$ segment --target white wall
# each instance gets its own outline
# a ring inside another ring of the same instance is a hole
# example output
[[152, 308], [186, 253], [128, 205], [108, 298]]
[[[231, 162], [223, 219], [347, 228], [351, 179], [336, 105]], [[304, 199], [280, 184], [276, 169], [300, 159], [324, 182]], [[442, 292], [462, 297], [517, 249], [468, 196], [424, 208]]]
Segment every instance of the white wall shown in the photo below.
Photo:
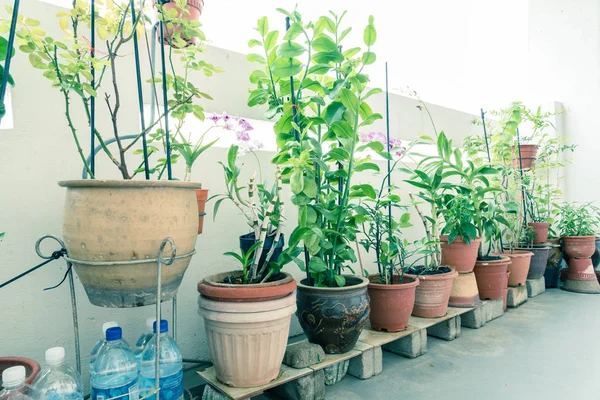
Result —
[[[0, 131], [0, 230], [8, 232], [0, 244], [0, 282], [8, 279], [40, 262], [33, 250], [34, 242], [47, 232], [60, 235], [64, 192], [56, 183], [60, 180], [81, 178], [81, 165], [65, 121], [61, 95], [30, 65], [25, 54], [16, 54], [11, 72], [18, 85], [13, 89], [14, 129]], [[44, 293], [43, 288], [58, 283], [65, 271], [64, 262], [56, 262], [1, 290], [0, 355], [22, 355], [42, 361], [45, 349], [57, 345], [64, 345], [73, 361], [70, 301], [67, 286]], [[243, 220], [232, 205], [223, 205], [215, 223], [209, 215], [205, 220], [204, 233], [197, 242], [197, 254], [192, 260], [179, 292], [179, 343], [186, 358], [208, 358], [203, 325], [197, 313], [196, 283], [206, 275], [233, 269], [234, 264], [222, 252], [237, 250], [237, 237], [247, 231]], [[224, 68], [226, 72], [212, 79], [198, 78], [197, 83], [216, 100], [206, 103], [207, 110], [261, 119], [262, 110], [246, 108], [247, 92], [250, 86], [247, 77], [253, 69], [240, 54], [209, 47], [208, 60]], [[90, 305], [77, 279], [77, 289], [84, 368], [87, 364], [87, 355], [100, 333], [102, 322], [115, 319], [122, 325], [127, 339], [132, 343], [143, 328], [146, 317], [153, 315], [153, 307], [120, 310], [96, 308]], [[424, 113], [415, 108], [415, 100], [392, 95], [392, 136], [408, 139], [416, 137], [418, 132], [430, 132], [429, 123]], [[137, 132], [138, 120], [132, 53], [125, 50], [126, 57], [120, 59], [119, 74], [130, 80], [132, 89], [123, 92], [122, 131], [128, 133]], [[195, 165], [193, 177], [214, 193], [223, 192], [224, 186], [218, 161], [225, 159], [226, 148], [213, 148]], [[457, 140], [479, 129], [470, 124], [474, 116], [438, 106], [430, 106], [437, 125]], [[35, 1], [22, 3], [21, 13], [42, 21], [42, 27], [53, 34], [59, 34], [53, 17], [59, 8]], [[99, 178], [119, 177], [114, 167], [101, 157], [97, 169]], [[109, 132], [104, 105], [100, 103], [98, 127], [104, 132]], [[265, 176], [269, 175], [271, 153], [259, 152]], [[256, 167], [251, 157], [246, 157], [244, 171], [248, 178]], [[374, 99], [372, 108], [383, 113], [383, 95]], [[85, 121], [79, 113], [74, 120], [85, 130]], [[287, 208], [287, 218], [293, 223], [295, 216], [291, 206]], [[408, 236], [415, 239], [421, 232], [418, 225]], [[294, 265], [287, 269], [299, 278], [302, 274]], [[373, 180], [379, 179], [365, 173], [358, 179]], [[86, 133], [82, 133], [83, 147], [87, 149]], [[293, 333], [299, 333], [298, 323], [294, 322]], [[394, 176], [396, 183], [401, 184], [402, 177]], [[372, 260], [365, 256], [365, 264], [370, 266]], [[181, 165], [174, 170], [181, 176]], [[8, 4], [8, 0], [1, 0], [0, 5]], [[164, 306], [168, 317], [170, 307]]]
[[529, 81], [531, 90], [546, 98], [559, 100], [567, 110], [561, 128], [566, 135], [570, 135], [572, 143], [578, 144], [572, 164], [566, 167], [565, 194], [567, 201], [598, 201], [600, 197], [600, 179], [597, 175], [598, 145], [598, 132], [600, 128], [597, 117], [600, 106], [600, 3], [596, 0], [529, 0]]

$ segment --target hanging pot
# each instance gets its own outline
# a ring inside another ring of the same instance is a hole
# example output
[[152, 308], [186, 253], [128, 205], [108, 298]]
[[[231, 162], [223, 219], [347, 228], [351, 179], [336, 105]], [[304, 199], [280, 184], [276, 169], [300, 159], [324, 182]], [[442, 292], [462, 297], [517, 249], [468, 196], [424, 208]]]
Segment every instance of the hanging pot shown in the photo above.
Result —
[[[63, 219], [63, 237], [68, 254], [92, 304], [104, 307], [138, 307], [156, 303], [157, 268], [156, 262], [129, 264], [129, 262], [157, 258], [162, 240], [170, 236], [174, 242], [178, 258], [169, 266], [162, 265], [162, 301], [169, 300], [176, 294], [191, 259], [197, 237], [198, 223], [196, 198], [192, 189], [200, 188], [200, 184], [174, 181], [119, 181], [77, 180], [59, 182], [60, 186], [67, 188]], [[115, 263], [110, 265], [90, 265], [85, 262], [102, 263]]]
[[459, 273], [453, 280], [449, 301], [449, 306], [454, 307], [475, 307], [481, 303], [479, 296], [478, 288], [475, 276], [473, 272], [468, 273]]
[[532, 222], [527, 224], [535, 230], [535, 236], [533, 240], [533, 244], [539, 244], [546, 243], [548, 240], [549, 228], [550, 224], [546, 222]]
[[380, 278], [379, 274], [368, 277], [371, 281], [368, 285], [368, 293], [370, 300], [371, 311], [370, 314], [370, 324], [373, 329], [382, 331], [393, 332], [397, 332], [405, 330], [408, 325], [409, 318], [414, 306], [416, 289], [419, 284], [419, 279], [414, 279], [404, 276], [401, 285], [399, 282], [399, 275], [394, 276], [394, 284], [382, 284], [378, 283]]
[[477, 238], [472, 241], [470, 245], [465, 242], [461, 237], [457, 237], [452, 243], [448, 244], [448, 235], [443, 235], [440, 237], [442, 257], [441, 264], [443, 265], [447, 265], [454, 268], [459, 273], [468, 273], [473, 271], [475, 264], [481, 239]]
[[[256, 243], [255, 234], [253, 232], [240, 236], [240, 249], [245, 253]], [[266, 262], [266, 258], [273, 245], [274, 240], [274, 236], [267, 236], [264, 243], [263, 247], [263, 251], [260, 258], [258, 265], [262, 265]], [[271, 261], [275, 262], [278, 261], [281, 254], [283, 250], [285, 243], [284, 235], [281, 234], [275, 249], [272, 256]]]
[[208, 189], [195, 189], [198, 207], [198, 234], [202, 234], [203, 230], [203, 225], [205, 213], [205, 208], [206, 202], [208, 198]]
[[485, 261], [478, 260], [474, 269], [481, 299], [489, 299], [491, 300], [504, 298], [503, 297], [504, 290], [507, 284], [507, 276], [508, 266], [511, 262], [510, 258], [502, 256], [501, 259]]
[[[198, 285], [198, 290], [201, 294], [198, 301], [199, 313], [204, 319], [208, 347], [218, 380], [229, 386], [246, 388], [265, 385], [279, 376], [281, 364], [286, 349], [292, 315], [296, 309], [295, 281], [288, 274], [280, 273], [281, 279], [263, 284], [244, 285], [226, 284], [221, 283], [224, 276], [240, 273], [236, 271], [204, 278]], [[240, 296], [240, 290], [245, 293], [243, 301]]]
[[536, 158], [537, 153], [538, 149], [538, 145], [532, 144], [519, 144], [520, 159], [519, 158], [519, 154], [516, 154], [514, 146], [513, 147], [513, 161], [512, 159], [513, 168], [518, 169], [529, 169], [532, 165]]
[[[415, 304], [413, 310], [412, 315], [420, 317], [433, 318], [444, 316], [446, 313], [454, 279], [458, 274], [453, 268], [449, 272], [432, 275], [418, 275], [420, 283], [416, 291]], [[404, 274], [410, 278], [415, 278], [417, 275]]]
[[506, 252], [501, 255], [508, 257], [512, 261], [508, 266], [508, 270], [510, 274], [510, 278], [508, 282], [508, 286], [515, 287], [525, 285], [530, 268], [530, 264], [534, 253], [524, 250], [515, 250], [512, 252]]
[[565, 255], [569, 258], [587, 258], [592, 257], [596, 249], [596, 237], [593, 235], [589, 235], [587, 236], [570, 236], [562, 237], [563, 249]]
[[[166, 1], [162, 0], [155, 0], [155, 5], [158, 3], [162, 4], [162, 8], [166, 15], [170, 16], [172, 11], [175, 18], [188, 20], [189, 21], [199, 21], [204, 4], [204, 0], [187, 0], [185, 10], [183, 10], [176, 4], [175, 0]], [[168, 45], [173, 44], [171, 40], [173, 38], [178, 37], [185, 41], [187, 46], [199, 43], [199, 39], [190, 32], [186, 32], [184, 27], [179, 24], [170, 21], [168, 17], [165, 17], [164, 32], [164, 44]], [[161, 16], [159, 15], [158, 19], [160, 20]]]
[[531, 259], [529, 271], [526, 279], [539, 279], [543, 277], [546, 269], [550, 248], [545, 245], [535, 245], [531, 248], [517, 248], [517, 250], [530, 252], [534, 253]]
[[312, 343], [319, 344], [327, 354], [338, 354], [345, 353], [353, 349], [368, 318], [370, 309], [367, 287], [369, 283], [367, 278], [345, 275], [346, 286], [333, 288], [327, 287], [315, 287], [306, 285], [306, 280], [301, 281], [298, 285], [297, 304], [297, 317], [308, 339]]
[[[34, 360], [28, 358], [20, 357], [0, 357], [0, 377], [5, 369], [17, 366], [24, 366], [26, 371], [26, 379], [25, 383], [31, 385], [39, 373], [40, 371], [40, 365]], [[3, 387], [0, 383], [0, 391]]]

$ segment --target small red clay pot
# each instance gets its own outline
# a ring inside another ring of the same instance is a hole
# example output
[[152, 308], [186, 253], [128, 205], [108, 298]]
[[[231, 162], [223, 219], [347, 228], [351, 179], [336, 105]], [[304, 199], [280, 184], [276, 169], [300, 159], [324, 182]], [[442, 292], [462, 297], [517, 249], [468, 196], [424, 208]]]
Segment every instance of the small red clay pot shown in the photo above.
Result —
[[[186, 7], [187, 13], [178, 7], [175, 1], [173, 0], [163, 4], [163, 10], [167, 11], [172, 10], [177, 10], [177, 18], [185, 19], [190, 21], [199, 20], [201, 15], [204, 4], [204, 0], [187, 0]], [[165, 44], [170, 45], [170, 38], [171, 38], [177, 35], [187, 42], [187, 45], [198, 44], [200, 40], [196, 37], [186, 37], [183, 32], [182, 25], [167, 21], [164, 28], [164, 38]], [[162, 1], [155, 1], [155, 5], [157, 2], [162, 3]]]
[[499, 299], [503, 298], [504, 290], [507, 284], [507, 276], [508, 266], [512, 261], [507, 257], [503, 257], [499, 260], [485, 261], [478, 260], [474, 269], [481, 299]]
[[[5, 369], [16, 366], [24, 366], [26, 371], [26, 382], [30, 386], [40, 372], [40, 365], [35, 361], [31, 359], [22, 357], [0, 357], [0, 377]], [[0, 388], [2, 387], [0, 384]]]
[[405, 330], [408, 325], [409, 319], [414, 306], [416, 289], [419, 284], [419, 279], [414, 279], [404, 276], [401, 284], [399, 284], [399, 276], [394, 275], [394, 284], [381, 284], [372, 282], [379, 282], [379, 275], [369, 276], [368, 292], [371, 307], [370, 318], [371, 327], [376, 330], [391, 332], [397, 332]]
[[275, 281], [258, 284], [230, 284], [222, 283], [228, 276], [241, 276], [241, 271], [233, 271], [207, 277], [198, 283], [197, 288], [198, 292], [208, 299], [226, 302], [260, 302], [279, 299], [285, 297], [296, 290], [296, 282], [288, 273], [280, 272], [281, 279]]
[[568, 264], [569, 265], [567, 278], [571, 280], [584, 281], [592, 281], [597, 279], [596, 274], [593, 268], [592, 262], [590, 258], [570, 258]]
[[570, 236], [562, 237], [563, 249], [564, 253], [570, 258], [588, 258], [592, 257], [594, 253], [596, 248], [595, 243], [596, 238], [593, 234], [588, 236]]
[[529, 272], [531, 259], [534, 254], [532, 252], [521, 250], [513, 250], [513, 252], [506, 252], [501, 255], [505, 256], [510, 258], [511, 262], [508, 267], [508, 270], [510, 274], [510, 278], [508, 282], [508, 286], [513, 287], [522, 286], [526, 284], [527, 277]]
[[546, 222], [540, 222], [536, 223], [532, 222], [527, 224], [532, 227], [535, 231], [535, 236], [533, 240], [534, 245], [535, 244], [539, 244], [546, 243], [548, 240], [549, 228], [550, 224]]
[[[412, 315], [419, 317], [434, 318], [443, 316], [446, 314], [453, 281], [458, 274], [453, 268], [451, 271], [446, 273], [434, 275], [423, 275], [419, 276], [420, 283], [416, 290], [415, 303], [412, 313]], [[415, 275], [405, 274], [409, 278], [415, 278]]]
[[199, 220], [198, 227], [198, 234], [202, 234], [203, 228], [203, 224], [205, 213], [205, 208], [206, 202], [208, 198], [208, 189], [195, 189], [196, 197], [197, 199]]
[[529, 169], [532, 165], [536, 158], [537, 153], [538, 149], [538, 145], [532, 144], [520, 144], [519, 147], [521, 155], [521, 160], [519, 160], [519, 155], [515, 153], [514, 145], [513, 148], [513, 161], [512, 159], [513, 168], [518, 169]]
[[475, 264], [481, 239], [477, 238], [472, 241], [470, 246], [461, 237], [457, 237], [450, 245], [448, 242], [448, 235], [443, 235], [440, 237], [442, 256], [441, 264], [452, 267], [459, 273], [468, 273], [473, 271]]

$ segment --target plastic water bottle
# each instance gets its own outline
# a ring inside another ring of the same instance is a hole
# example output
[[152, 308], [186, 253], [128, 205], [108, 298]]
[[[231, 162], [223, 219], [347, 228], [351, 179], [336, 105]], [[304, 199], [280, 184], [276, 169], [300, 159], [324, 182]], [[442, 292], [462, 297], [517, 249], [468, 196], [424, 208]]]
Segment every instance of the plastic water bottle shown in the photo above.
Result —
[[2, 385], [4, 388], [0, 393], [0, 400], [40, 400], [41, 398], [38, 392], [33, 388], [25, 383], [26, 377], [26, 372], [25, 367], [21, 365], [21, 366], [10, 367], [3, 371], [2, 376]]
[[122, 329], [119, 327], [111, 327], [106, 332], [106, 342], [101, 348], [98, 354], [90, 372], [91, 384], [91, 400], [106, 400], [115, 397], [125, 395], [119, 399], [126, 400], [139, 400], [138, 385], [138, 368], [135, 356], [129, 346], [122, 338]]
[[153, 329], [154, 321], [157, 319], [154, 317], [150, 317], [146, 319], [146, 328], [147, 328], [146, 332], [142, 333], [138, 339], [135, 345], [134, 352], [139, 365], [142, 353], [144, 349], [147, 344], [152, 338], [154, 336]]
[[105, 322], [102, 327], [102, 338], [98, 340], [98, 341], [93, 348], [89, 361], [90, 361], [90, 371], [92, 370], [93, 364], [99, 352], [102, 347], [106, 342], [105, 338], [106, 334], [106, 331], [110, 328], [119, 326], [117, 322], [113, 321], [109, 321], [111, 322]]
[[62, 347], [56, 347], [47, 350], [45, 354], [45, 361], [48, 366], [46, 371], [35, 381], [34, 386], [44, 400], [83, 400], [84, 398], [81, 379], [78, 372], [65, 363], [65, 349]]
[[[159, 384], [160, 388], [159, 397], [160, 400], [178, 400], [183, 399], [183, 365], [181, 352], [174, 340], [168, 334], [168, 320], [161, 320], [158, 334], [156, 322], [154, 324], [154, 330], [155, 334], [142, 353], [140, 375], [140, 387], [144, 396], [148, 396], [155, 388], [155, 366], [156, 348], [157, 340], [160, 340], [160, 354], [159, 363], [160, 377]], [[147, 399], [157, 399], [154, 394]]]

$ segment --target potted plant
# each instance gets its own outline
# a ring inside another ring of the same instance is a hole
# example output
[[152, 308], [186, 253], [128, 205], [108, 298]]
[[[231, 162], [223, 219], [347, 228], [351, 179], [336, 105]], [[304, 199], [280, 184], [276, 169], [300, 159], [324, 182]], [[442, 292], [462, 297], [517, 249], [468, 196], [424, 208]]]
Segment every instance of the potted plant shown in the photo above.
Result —
[[508, 244], [507, 248], [502, 246], [503, 254], [511, 259], [511, 263], [508, 268], [510, 275], [508, 285], [512, 287], [524, 286], [529, 275], [534, 253], [528, 249], [521, 249], [519, 245], [531, 241], [533, 236], [533, 230], [530, 226], [524, 225], [521, 218], [520, 207], [516, 202], [505, 202], [506, 227], [504, 231], [504, 243]]
[[[63, 238], [70, 258], [92, 304], [107, 307], [134, 307], [156, 303], [157, 264], [141, 260], [157, 258], [161, 241], [168, 236], [174, 240], [179, 258], [162, 273], [162, 300], [171, 299], [177, 291], [194, 250], [198, 226], [196, 199], [192, 189], [201, 188], [197, 183], [160, 180], [133, 181], [133, 177], [143, 172], [148, 180], [152, 172], [171, 175], [171, 150], [168, 139], [163, 146], [167, 156], [154, 162], [150, 155], [159, 153], [148, 151], [139, 167], [132, 171], [126, 155], [163, 121], [167, 121], [165, 114], [147, 123], [131, 143], [124, 143], [120, 92], [135, 89], [135, 83], [122, 79], [116, 67], [117, 59], [128, 56], [124, 46], [135, 39], [145, 20], [144, 10], [138, 6], [132, 14], [131, 3], [124, 7], [109, 2], [103, 11], [96, 13], [97, 34], [100, 39], [93, 58], [81, 32], [89, 23], [89, 3], [82, 1], [72, 11], [58, 13], [59, 24], [67, 36], [62, 39], [49, 37], [41, 28], [30, 29], [30, 25], [40, 23], [28, 18], [19, 18], [17, 41], [29, 54], [29, 60], [60, 92], [64, 101], [66, 119], [78, 153], [90, 180], [66, 181], [58, 183], [67, 189], [65, 204]], [[178, 119], [188, 114], [203, 119], [203, 108], [197, 101], [205, 96], [189, 79], [194, 72], [212, 73], [217, 69], [209, 63], [197, 63], [204, 48], [195, 46], [170, 52], [168, 57], [181, 59], [181, 75], [165, 75], [167, 115]], [[111, 136], [116, 143], [117, 150], [107, 147], [108, 135], [101, 133], [100, 123], [90, 132], [124, 180], [96, 180], [94, 165], [88, 161], [81, 146], [82, 131], [95, 124], [92, 102], [102, 99]], [[83, 110], [86, 123], [80, 128], [73, 117], [74, 102]], [[9, 22], [3, 19], [2, 24], [5, 28]], [[153, 77], [152, 81], [163, 81]], [[157, 164], [150, 168], [150, 162]]]
[[228, 200], [241, 210], [252, 233], [240, 237], [240, 254], [232, 252], [225, 253], [240, 262], [241, 270], [222, 273], [205, 278], [198, 284], [200, 313], [204, 318], [210, 353], [219, 381], [234, 387], [252, 387], [266, 384], [278, 376], [282, 360], [286, 349], [291, 317], [296, 310], [296, 282], [290, 275], [281, 271], [285, 264], [295, 260], [300, 251], [296, 248], [289, 248], [283, 251], [282, 216], [283, 206], [282, 195], [281, 172], [277, 170], [275, 186], [269, 191], [264, 184], [256, 184], [254, 175], [247, 186], [248, 198], [244, 198], [238, 181], [241, 170], [236, 164], [239, 148], [235, 145], [230, 147], [226, 164], [221, 164], [224, 170], [227, 193], [215, 196], [214, 217], [223, 201]]
[[[379, 189], [376, 199], [366, 198], [362, 205], [366, 211], [368, 219], [362, 226], [364, 237], [360, 242], [367, 252], [372, 250], [375, 254], [378, 274], [368, 276], [369, 280], [368, 291], [371, 306], [370, 323], [373, 329], [391, 332], [397, 332], [406, 329], [411, 314], [414, 306], [416, 289], [419, 284], [419, 279], [406, 277], [403, 269], [408, 266], [407, 261], [415, 253], [408, 250], [408, 243], [406, 239], [401, 239], [402, 229], [412, 226], [410, 222], [410, 215], [400, 203], [400, 197], [392, 191], [390, 186], [388, 193], [384, 193], [385, 183], [399, 160], [398, 159], [383, 180]], [[397, 220], [392, 217], [392, 210], [398, 210], [403, 212]]]
[[343, 14], [320, 17], [315, 23], [306, 23], [299, 12], [280, 10], [289, 20], [290, 26], [285, 35], [269, 30], [268, 18], [261, 18], [258, 22], [259, 39], [251, 39], [250, 46], [261, 46], [263, 55], [251, 53], [247, 58], [260, 64], [265, 68], [251, 74], [250, 79], [257, 86], [250, 94], [248, 105], [268, 104], [267, 116], [276, 120], [274, 130], [277, 138], [278, 152], [272, 161], [281, 167], [283, 181], [289, 184], [292, 192], [292, 202], [298, 209], [298, 224], [290, 236], [289, 246], [293, 248], [301, 244], [305, 250], [305, 270], [308, 277], [298, 283], [297, 314], [301, 325], [310, 342], [321, 344], [326, 353], [345, 353], [353, 348], [369, 315], [369, 307], [366, 278], [344, 274], [357, 259], [352, 245], [364, 217], [357, 201], [365, 197], [376, 198], [376, 193], [372, 186], [352, 183], [356, 171], [379, 169], [367, 159], [359, 160], [354, 157], [360, 149], [358, 132], [382, 117], [370, 108], [366, 99], [382, 90], [366, 88], [370, 78], [363, 72], [364, 68], [375, 62], [376, 56], [371, 50], [377, 35], [372, 16], [363, 33], [366, 52], [354, 47], [343, 52], [339, 49], [351, 28], [342, 29]]

